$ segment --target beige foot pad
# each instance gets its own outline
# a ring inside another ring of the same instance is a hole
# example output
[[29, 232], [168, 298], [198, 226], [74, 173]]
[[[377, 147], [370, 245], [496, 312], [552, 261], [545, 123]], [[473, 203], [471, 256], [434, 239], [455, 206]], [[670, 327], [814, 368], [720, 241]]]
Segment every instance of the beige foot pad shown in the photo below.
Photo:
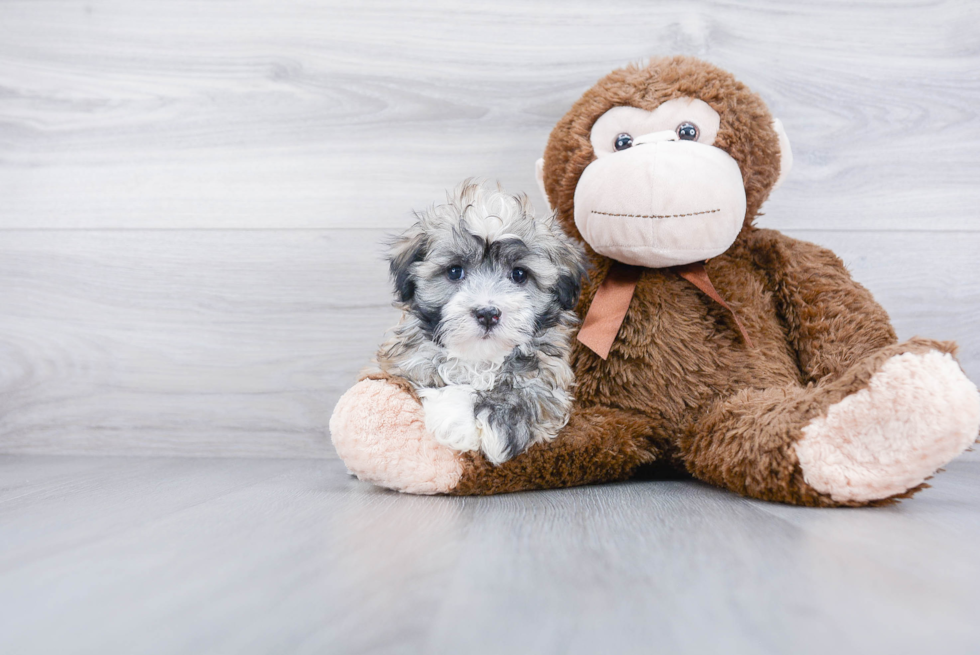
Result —
[[830, 407], [826, 415], [813, 420], [803, 429], [804, 437], [794, 445], [806, 482], [812, 487], [839, 502], [853, 501], [862, 502], [887, 498], [917, 486], [976, 441], [980, 424], [980, 396], [975, 385], [965, 376], [957, 363], [949, 354], [932, 351], [924, 354], [903, 354], [890, 358], [871, 379], [868, 386]]
[[336, 451], [347, 466], [359, 479], [402, 492], [417, 494], [434, 494], [448, 492], [456, 486], [462, 474], [462, 466], [455, 452], [437, 443], [425, 429], [423, 408], [412, 396], [392, 384], [379, 380], [364, 380], [355, 385], [341, 397], [330, 420], [331, 435]]

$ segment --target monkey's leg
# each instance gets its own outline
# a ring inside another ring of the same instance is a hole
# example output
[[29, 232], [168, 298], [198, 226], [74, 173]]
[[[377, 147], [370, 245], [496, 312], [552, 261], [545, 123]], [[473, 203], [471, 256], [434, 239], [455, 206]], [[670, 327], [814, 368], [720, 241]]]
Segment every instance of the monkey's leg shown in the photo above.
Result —
[[466, 452], [462, 458], [464, 468], [458, 484], [450, 493], [465, 495], [485, 495], [535, 489], [560, 488], [627, 479], [641, 465], [656, 460], [660, 453], [657, 446], [650, 437], [652, 432], [649, 419], [645, 415], [609, 407], [574, 407], [569, 422], [554, 440], [532, 446], [518, 456], [498, 466], [492, 465], [480, 455]]
[[651, 431], [649, 420], [642, 415], [604, 407], [575, 409], [568, 424], [554, 441], [533, 446], [517, 457], [499, 466], [492, 466], [480, 454], [458, 452], [440, 444], [425, 429], [424, 413], [417, 399], [396, 380], [366, 379], [356, 384], [339, 401], [330, 422], [331, 435], [338, 454], [351, 472], [366, 481], [403, 492], [422, 494], [449, 493], [467, 495], [502, 493], [530, 489], [554, 488], [625, 479], [642, 464], [653, 460], [657, 453], [647, 437]]
[[836, 380], [815, 385], [743, 391], [718, 403], [684, 435], [680, 449], [690, 472], [700, 479], [754, 498], [798, 504], [823, 506], [872, 504], [913, 494], [937, 470], [975, 442], [980, 428], [980, 397], [953, 357], [951, 344], [918, 339], [884, 348], [860, 360]]
[[335, 450], [350, 471], [360, 479], [398, 491], [419, 494], [447, 493], [456, 485], [463, 471], [458, 453], [436, 442], [434, 437], [425, 429], [425, 418], [422, 406], [405, 380], [392, 379], [365, 379], [357, 383], [340, 398], [330, 419], [330, 431]]

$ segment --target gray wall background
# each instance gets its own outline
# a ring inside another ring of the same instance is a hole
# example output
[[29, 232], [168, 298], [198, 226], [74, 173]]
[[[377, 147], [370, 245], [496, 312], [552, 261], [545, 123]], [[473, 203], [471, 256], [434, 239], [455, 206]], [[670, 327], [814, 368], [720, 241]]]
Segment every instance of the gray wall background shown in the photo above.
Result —
[[598, 2], [393, 3], [25, 1], [0, 2], [0, 452], [333, 457], [326, 425], [333, 406], [395, 320], [379, 244], [385, 234], [409, 225], [411, 210], [431, 203], [466, 176], [498, 179], [509, 190], [526, 190], [543, 210], [532, 172], [552, 126], [583, 91], [609, 70], [651, 55], [694, 54], [728, 69], [762, 95], [785, 125], [794, 147], [795, 169], [764, 209], [763, 225], [833, 248], [889, 311], [902, 338], [917, 334], [958, 340], [967, 373], [980, 380], [980, 2]]

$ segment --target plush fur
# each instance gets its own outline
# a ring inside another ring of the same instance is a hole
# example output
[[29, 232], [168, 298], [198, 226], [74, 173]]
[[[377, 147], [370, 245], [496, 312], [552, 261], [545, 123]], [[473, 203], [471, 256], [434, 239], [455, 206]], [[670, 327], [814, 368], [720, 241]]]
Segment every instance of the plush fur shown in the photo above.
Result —
[[[980, 407], [975, 403], [976, 389], [967, 379], [958, 377], [958, 365], [950, 354], [934, 350], [923, 354], [906, 353], [889, 359], [870, 379], [866, 387], [831, 406], [825, 415], [818, 416], [803, 428], [804, 437], [793, 445], [801, 466], [807, 472], [806, 483], [837, 501], [865, 501], [899, 494], [916, 485], [974, 442], [980, 417]], [[956, 380], [955, 385], [941, 384], [947, 380]]]
[[[811, 506], [851, 506], [888, 503], [916, 492], [930, 475], [974, 441], [980, 428], [980, 395], [953, 359], [954, 344], [918, 338], [899, 344], [886, 313], [829, 250], [752, 225], [780, 173], [780, 141], [764, 102], [730, 74], [695, 58], [675, 57], [613, 72], [585, 93], [553, 130], [544, 155], [544, 187], [565, 231], [580, 240], [574, 221], [574, 194], [580, 175], [595, 157], [589, 139], [593, 122], [610, 108], [625, 105], [651, 110], [667, 100], [686, 96], [703, 100], [721, 115], [715, 143], [739, 164], [745, 186], [747, 206], [743, 227], [731, 248], [705, 265], [713, 283], [744, 323], [754, 345], [741, 339], [732, 315], [670, 269], [644, 269], [627, 314], [606, 361], [577, 342], [571, 356], [577, 382], [576, 401], [568, 424], [556, 440], [535, 447], [497, 468], [475, 453], [461, 455], [462, 474], [446, 493], [485, 494], [627, 479], [650, 465], [671, 467], [748, 497]], [[584, 243], [594, 271], [577, 307], [583, 316], [612, 263]]]
[[570, 337], [579, 320], [572, 310], [579, 296], [584, 266], [582, 248], [567, 238], [552, 217], [536, 219], [525, 196], [513, 196], [467, 181], [448, 196], [448, 201], [418, 214], [415, 224], [393, 244], [389, 265], [402, 320], [376, 356], [379, 371], [408, 381], [424, 407], [425, 425], [439, 443], [459, 451], [478, 451], [495, 465], [512, 458], [530, 445], [553, 439], [567, 422], [571, 403], [572, 372], [568, 362]]
[[[350, 469], [364, 480], [414, 494], [444, 493], [456, 486], [462, 474], [462, 464], [455, 451], [440, 446], [425, 426], [424, 412], [411, 386], [402, 379], [380, 375], [377, 379], [365, 379], [342, 396], [330, 420], [330, 428], [335, 449]], [[395, 449], [389, 447], [394, 441], [400, 445]]]

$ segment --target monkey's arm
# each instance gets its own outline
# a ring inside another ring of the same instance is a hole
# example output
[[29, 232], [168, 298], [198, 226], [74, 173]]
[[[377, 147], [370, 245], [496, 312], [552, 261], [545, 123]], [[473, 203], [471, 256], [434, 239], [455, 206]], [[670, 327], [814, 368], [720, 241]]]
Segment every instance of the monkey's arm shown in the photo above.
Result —
[[420, 494], [482, 495], [536, 489], [572, 486], [625, 479], [642, 464], [653, 461], [659, 453], [651, 444], [649, 419], [637, 413], [605, 407], [574, 408], [569, 423], [553, 441], [536, 444], [517, 457], [499, 466], [493, 466], [482, 455], [455, 451], [437, 442], [426, 429], [422, 407], [416, 398], [394, 380], [365, 378], [345, 393], [336, 406], [330, 421], [331, 436], [337, 452], [350, 471], [363, 480], [398, 491]]
[[853, 280], [840, 259], [830, 251], [810, 243], [796, 240], [771, 230], [758, 230], [753, 236], [751, 246], [755, 260], [768, 277], [770, 289], [775, 295], [778, 310], [788, 331], [788, 337], [797, 355], [798, 364], [806, 382], [836, 379], [853, 365], [870, 354], [898, 341], [886, 312], [874, 299], [869, 291]]

